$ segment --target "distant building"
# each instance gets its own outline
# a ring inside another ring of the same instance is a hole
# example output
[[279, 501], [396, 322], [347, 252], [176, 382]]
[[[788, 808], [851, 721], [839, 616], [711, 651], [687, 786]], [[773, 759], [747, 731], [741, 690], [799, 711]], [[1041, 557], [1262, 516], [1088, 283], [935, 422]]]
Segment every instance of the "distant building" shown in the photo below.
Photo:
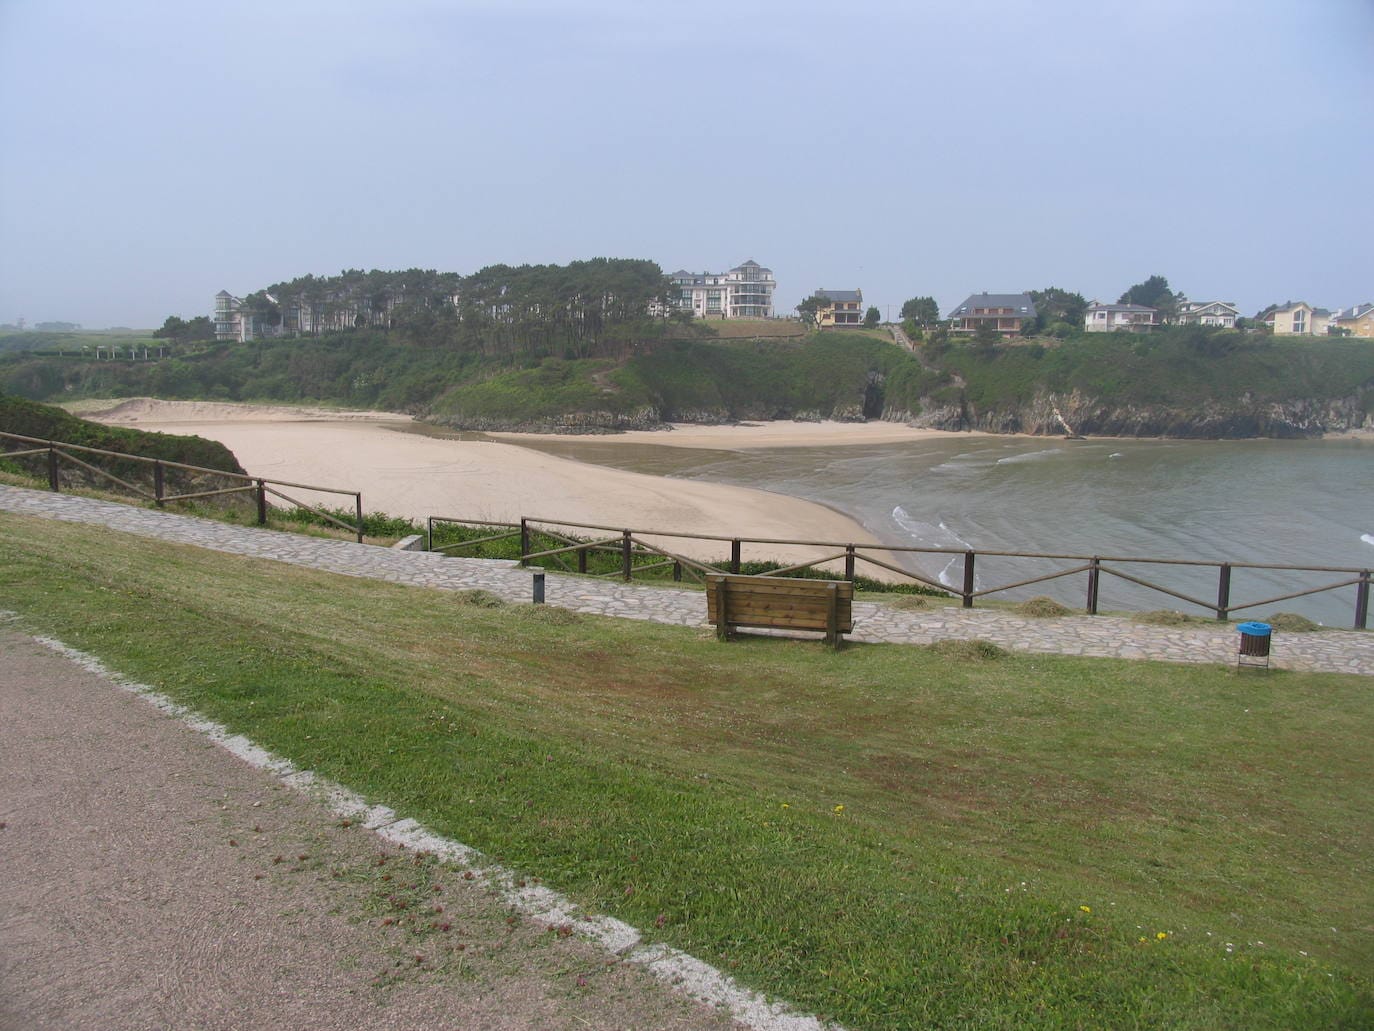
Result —
[[1234, 328], [1240, 315], [1237, 306], [1232, 302], [1221, 301], [1197, 302], [1181, 299], [1177, 305], [1174, 323], [1180, 325], [1192, 325], [1215, 326], [1225, 328]]
[[817, 309], [817, 328], [844, 327], [856, 327], [862, 325], [862, 292], [858, 289], [850, 291], [817, 289], [812, 296], [823, 298], [828, 302], [828, 306]]
[[1331, 328], [1344, 331], [1355, 337], [1374, 339], [1374, 303], [1366, 303], [1339, 310], [1333, 314], [1330, 324]]
[[1331, 320], [1331, 313], [1328, 309], [1315, 308], [1304, 302], [1291, 303], [1278, 307], [1266, 315], [1263, 321], [1272, 328], [1275, 335], [1325, 335]]
[[215, 297], [213, 320], [216, 341], [246, 341], [254, 338], [254, 320], [252, 315], [244, 311], [242, 299], [221, 290]]
[[1027, 322], [1035, 320], [1036, 314], [1034, 303], [1029, 294], [992, 294], [984, 292], [972, 295], [964, 302], [949, 313], [950, 331], [957, 333], [974, 333], [982, 326], [989, 326], [1003, 336], [1012, 336], [1020, 333]]
[[724, 273], [693, 273], [681, 270], [672, 274], [673, 293], [670, 298], [674, 309], [691, 312], [696, 318], [768, 318], [773, 316], [773, 294], [776, 284], [772, 271], [750, 259]]
[[1143, 333], [1151, 330], [1160, 325], [1157, 308], [1124, 303], [1108, 304], [1093, 302], [1085, 311], [1084, 327], [1086, 332], [1107, 332], [1122, 331]]

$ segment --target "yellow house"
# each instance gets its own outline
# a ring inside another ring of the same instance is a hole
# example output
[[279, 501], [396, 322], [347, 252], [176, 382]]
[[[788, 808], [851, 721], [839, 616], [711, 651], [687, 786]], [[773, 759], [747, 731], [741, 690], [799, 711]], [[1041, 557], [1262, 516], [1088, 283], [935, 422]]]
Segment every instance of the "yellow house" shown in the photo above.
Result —
[[1357, 304], [1351, 308], [1338, 313], [1333, 323], [1337, 328], [1349, 331], [1352, 336], [1374, 339], [1374, 303]]
[[829, 302], [828, 307], [817, 309], [817, 328], [844, 327], [856, 327], [862, 325], [862, 292], [858, 289], [851, 291], [817, 289], [812, 296], [823, 298]]
[[1329, 310], [1312, 307], [1303, 301], [1276, 309], [1272, 314], [1272, 327], [1275, 335], [1326, 335], [1331, 317]]

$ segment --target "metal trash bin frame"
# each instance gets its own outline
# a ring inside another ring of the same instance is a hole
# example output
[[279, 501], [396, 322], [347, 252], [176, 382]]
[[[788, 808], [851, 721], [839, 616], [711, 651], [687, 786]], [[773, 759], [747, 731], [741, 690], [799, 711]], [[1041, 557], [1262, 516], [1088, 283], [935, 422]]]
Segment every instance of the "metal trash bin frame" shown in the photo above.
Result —
[[1251, 621], [1238, 624], [1237, 629], [1240, 634], [1237, 666], [1243, 668], [1268, 669], [1270, 661], [1272, 626], [1264, 622]]

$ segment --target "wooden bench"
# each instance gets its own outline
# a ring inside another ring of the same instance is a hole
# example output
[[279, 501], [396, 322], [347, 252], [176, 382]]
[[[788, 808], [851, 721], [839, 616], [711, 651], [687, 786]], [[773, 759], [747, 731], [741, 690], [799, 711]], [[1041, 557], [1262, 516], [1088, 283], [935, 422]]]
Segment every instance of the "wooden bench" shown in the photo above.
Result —
[[842, 635], [853, 631], [852, 606], [854, 588], [851, 582], [825, 580], [720, 574], [706, 577], [708, 622], [716, 626], [718, 637], [725, 641], [733, 629], [739, 627], [816, 631], [824, 632], [827, 645], [839, 647]]

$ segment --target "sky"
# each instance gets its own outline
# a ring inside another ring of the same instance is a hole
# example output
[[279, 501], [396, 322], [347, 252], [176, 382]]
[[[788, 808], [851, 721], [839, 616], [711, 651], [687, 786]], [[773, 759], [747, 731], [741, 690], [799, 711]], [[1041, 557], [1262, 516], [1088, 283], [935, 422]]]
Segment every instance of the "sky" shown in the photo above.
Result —
[[560, 263], [599, 256], [654, 259], [665, 270], [722, 271], [751, 258], [775, 271], [779, 315], [817, 289], [859, 289], [886, 319], [909, 297], [933, 295], [945, 314], [970, 294], [1060, 287], [1108, 302], [1155, 273], [1194, 300], [1234, 300], [1245, 315], [1290, 298], [1333, 309], [1374, 300], [1374, 0], [879, 0], [662, 3], [657, 0], [226, 0], [213, 4], [167, 0], [0, 0], [0, 323], [53, 321], [144, 328], [209, 312], [220, 288], [239, 295], [308, 273], [423, 267], [468, 274], [488, 264]]

